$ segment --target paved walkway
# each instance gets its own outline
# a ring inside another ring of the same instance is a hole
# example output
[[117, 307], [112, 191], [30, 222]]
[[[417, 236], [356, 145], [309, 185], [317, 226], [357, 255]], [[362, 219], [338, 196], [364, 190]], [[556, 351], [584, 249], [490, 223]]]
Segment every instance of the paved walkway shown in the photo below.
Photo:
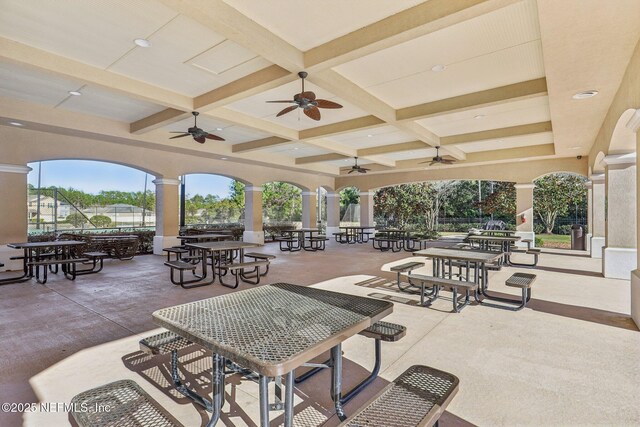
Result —
[[[461, 379], [461, 388], [440, 425], [639, 425], [640, 409], [636, 400], [640, 393], [640, 335], [629, 317], [629, 281], [602, 279], [598, 262], [576, 252], [556, 250], [543, 253], [530, 307], [517, 313], [470, 305], [459, 314], [450, 313], [450, 300], [437, 301], [430, 309], [413, 306], [414, 297], [396, 292], [388, 283], [395, 275], [386, 272], [390, 266], [410, 257], [409, 253], [381, 253], [366, 245], [339, 245], [331, 243], [325, 253], [280, 253], [274, 244], [262, 249], [278, 256], [265, 283], [290, 282], [361, 295], [382, 294], [399, 299], [389, 320], [407, 325], [409, 334], [400, 342], [383, 344], [382, 377], [346, 407], [349, 412], [411, 364], [427, 364], [456, 374]], [[74, 283], [54, 276], [45, 287], [32, 282], [0, 287], [0, 401], [5, 402], [68, 402], [75, 393], [120, 378], [133, 378], [186, 425], [200, 425], [205, 415], [177, 396], [162, 391], [171, 389], [162, 373], [167, 359], [149, 359], [138, 352], [137, 341], [155, 328], [150, 316], [155, 309], [234, 291], [217, 285], [187, 290], [171, 285], [161, 257], [143, 256], [127, 262], [107, 261], [102, 274], [79, 277]], [[297, 389], [297, 425], [318, 425], [331, 416], [328, 392], [328, 373], [322, 373]], [[257, 420], [257, 385], [238, 380], [226, 387], [236, 404], [225, 407], [224, 426], [256, 425], [250, 420]], [[346, 386], [356, 383], [373, 361], [373, 343], [362, 337], [353, 337], [345, 343]], [[68, 424], [66, 413], [0, 414], [0, 426], [56, 426]], [[194, 376], [207, 371], [209, 359], [195, 349], [182, 356]], [[501, 285], [514, 271], [532, 271], [507, 268], [491, 273], [492, 289], [507, 293], [515, 292]], [[334, 417], [325, 425], [336, 425]]]

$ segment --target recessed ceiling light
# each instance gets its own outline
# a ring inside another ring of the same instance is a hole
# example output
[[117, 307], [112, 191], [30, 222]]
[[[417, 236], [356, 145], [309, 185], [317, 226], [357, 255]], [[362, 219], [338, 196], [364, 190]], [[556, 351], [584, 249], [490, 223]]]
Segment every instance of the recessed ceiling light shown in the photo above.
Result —
[[19, 122], [11, 121], [13, 122], [9, 122], [10, 125], [17, 126], [23, 126], [23, 124]]
[[294, 147], [293, 150], [299, 150], [299, 147]]
[[442, 64], [438, 64], [434, 66], [430, 69], [434, 72], [441, 72], [445, 70], [446, 68], [446, 66]]
[[570, 148], [573, 150], [577, 150], [583, 148], [580, 146], [574, 146]]
[[135, 44], [140, 47], [146, 48], [151, 46], [151, 42], [149, 40], [141, 38], [138, 38], [134, 40], [134, 42]]
[[476, 116], [475, 114], [474, 119], [481, 119], [485, 117], [485, 115], [481, 114], [477, 115]]
[[81, 92], [77, 91], [68, 91], [69, 95], [76, 96], [81, 96], [82, 94]]
[[217, 131], [221, 131], [224, 129], [220, 127], [217, 127], [216, 129]]
[[372, 134], [368, 134], [368, 135], [366, 136], [370, 138], [374, 136]]
[[221, 160], [226, 160], [229, 158], [225, 157], [221, 157]]
[[580, 92], [574, 94], [572, 98], [578, 100], [590, 98], [595, 96], [600, 92], [597, 90], [589, 90]]

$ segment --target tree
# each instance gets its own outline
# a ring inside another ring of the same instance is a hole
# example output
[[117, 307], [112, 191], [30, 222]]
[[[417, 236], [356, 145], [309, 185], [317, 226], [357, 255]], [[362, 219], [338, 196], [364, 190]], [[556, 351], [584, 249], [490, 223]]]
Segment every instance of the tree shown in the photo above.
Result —
[[516, 195], [515, 184], [511, 182], [497, 182], [494, 186], [494, 192], [490, 194], [481, 202], [475, 204], [485, 213], [505, 218], [514, 218], [516, 213]]
[[95, 215], [90, 218], [91, 223], [93, 223], [96, 227], [100, 228], [104, 228], [108, 227], [111, 223], [112, 222], [110, 217], [103, 215]]
[[300, 220], [302, 213], [302, 208], [301, 189], [290, 184], [282, 182], [272, 182], [263, 185], [263, 190], [262, 194], [263, 202], [263, 216], [271, 220], [278, 221], [295, 221]]
[[437, 229], [439, 213], [442, 205], [455, 191], [459, 184], [459, 181], [438, 181], [429, 183], [425, 186], [426, 197], [421, 198], [418, 203], [419, 207], [424, 210], [425, 216], [425, 224], [428, 231], [436, 231]]
[[77, 212], [74, 212], [67, 216], [65, 220], [66, 222], [72, 224], [75, 228], [80, 227], [87, 223], [87, 218], [83, 215]]
[[544, 176], [535, 181], [534, 196], [534, 211], [539, 217], [545, 228], [545, 233], [552, 233], [556, 220], [560, 216], [567, 215], [570, 206], [581, 203], [586, 196], [585, 178], [575, 175], [563, 173], [558, 173]]
[[360, 198], [358, 189], [355, 187], [346, 187], [339, 192], [340, 198], [340, 218], [343, 218], [347, 211], [350, 205], [358, 205]]

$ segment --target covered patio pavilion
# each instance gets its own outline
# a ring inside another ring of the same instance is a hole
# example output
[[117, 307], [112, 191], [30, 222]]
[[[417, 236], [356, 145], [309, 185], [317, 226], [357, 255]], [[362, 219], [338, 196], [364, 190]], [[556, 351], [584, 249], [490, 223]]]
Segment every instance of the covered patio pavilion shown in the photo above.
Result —
[[[7, 0], [0, 17], [0, 280], [24, 266], [9, 244], [28, 241], [27, 164], [60, 159], [95, 160], [125, 165], [153, 174], [156, 192], [154, 254], [127, 261], [107, 260], [103, 271], [71, 281], [53, 273], [45, 286], [31, 281], [0, 286], [1, 402], [66, 402], [82, 391], [123, 378], [133, 379], [183, 425], [206, 425], [208, 414], [169, 389], [161, 371], [169, 360], [145, 358], [138, 351], [138, 341], [159, 330], [150, 313], [166, 307], [255, 288], [244, 283], [236, 291], [216, 285], [187, 290], [170, 284], [162, 249], [179, 245], [180, 177], [201, 172], [232, 177], [245, 184], [244, 242], [263, 244], [262, 185], [278, 180], [302, 188], [302, 228], [316, 226], [319, 189], [327, 190], [326, 236], [340, 231], [339, 190], [351, 186], [360, 190], [360, 226], [374, 227], [374, 190], [399, 184], [443, 180], [490, 180], [516, 183], [516, 236], [534, 241], [533, 181], [548, 174], [566, 172], [588, 177], [588, 234], [586, 251], [543, 250], [536, 268], [505, 267], [489, 273], [495, 292], [517, 295], [503, 283], [515, 272], [534, 273], [537, 277], [530, 304], [515, 313], [472, 304], [460, 313], [450, 313], [450, 301], [436, 301], [429, 307], [418, 307], [419, 296], [398, 292], [391, 267], [425, 257], [372, 250], [371, 245], [342, 245], [330, 240], [324, 252], [282, 253], [270, 242], [258, 250], [277, 255], [261, 284], [290, 283], [393, 302], [393, 313], [384, 319], [408, 327], [403, 341], [384, 344], [380, 377], [344, 407], [351, 414], [411, 365], [427, 365], [458, 376], [461, 388], [441, 418], [442, 425], [639, 425], [640, 297], [637, 152], [640, 142], [640, 2], [633, 0], [462, 0], [396, 1], [252, 2], [247, 0], [95, 2]], [[295, 388], [295, 425], [337, 425], [324, 372]], [[258, 389], [251, 382], [228, 382], [220, 425], [259, 425]], [[356, 335], [343, 343], [345, 384], [354, 385], [373, 364], [372, 343]], [[0, 425], [70, 425], [65, 411], [0, 412]], [[343, 107], [318, 109], [308, 104], [277, 116], [301, 92], [300, 71], [308, 72], [303, 89]], [[210, 360], [184, 354], [204, 383], [211, 383]], [[195, 110], [200, 128], [225, 140], [203, 139], [193, 131]], [[351, 174], [354, 158], [369, 172]], [[284, 422], [280, 412], [272, 412], [273, 426]], [[445, 239], [428, 245], [454, 246], [455, 241]], [[416, 272], [435, 275], [430, 263]]]

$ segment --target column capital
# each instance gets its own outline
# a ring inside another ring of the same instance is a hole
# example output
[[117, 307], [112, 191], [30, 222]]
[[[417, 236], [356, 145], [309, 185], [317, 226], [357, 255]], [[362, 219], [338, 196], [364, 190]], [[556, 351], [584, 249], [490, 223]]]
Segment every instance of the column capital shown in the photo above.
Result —
[[176, 186], [180, 184], [180, 180], [176, 179], [166, 178], [158, 178], [152, 181], [156, 186], [161, 185], [176, 185]]
[[338, 192], [327, 192], [326, 195], [327, 198], [340, 198], [340, 193]]
[[536, 187], [534, 183], [518, 183], [513, 186], [517, 189], [533, 189]]
[[602, 173], [598, 173], [600, 174], [593, 174], [589, 177], [591, 181], [592, 184], [601, 184], [603, 183], [605, 179], [605, 175]]
[[588, 189], [592, 189], [593, 183], [592, 181], [588, 181], [584, 183], [584, 187]]
[[608, 155], [603, 158], [603, 162], [608, 166], [615, 165], [631, 165], [636, 164], [636, 155], [635, 151], [630, 153], [618, 154]]
[[4, 164], [0, 164], [0, 172], [10, 173], [27, 174], [33, 169], [29, 167], [24, 165]]
[[312, 191], [302, 191], [301, 194], [303, 196], [316, 196], [317, 194], [316, 192]]
[[371, 196], [375, 195], [375, 191], [365, 191], [363, 192], [359, 192], [359, 196], [364, 197]]
[[640, 129], [640, 109], [637, 109], [626, 125], [627, 128], [634, 132], [638, 132]]
[[245, 186], [244, 189], [245, 192], [262, 192], [263, 190], [264, 189], [260, 186]]

